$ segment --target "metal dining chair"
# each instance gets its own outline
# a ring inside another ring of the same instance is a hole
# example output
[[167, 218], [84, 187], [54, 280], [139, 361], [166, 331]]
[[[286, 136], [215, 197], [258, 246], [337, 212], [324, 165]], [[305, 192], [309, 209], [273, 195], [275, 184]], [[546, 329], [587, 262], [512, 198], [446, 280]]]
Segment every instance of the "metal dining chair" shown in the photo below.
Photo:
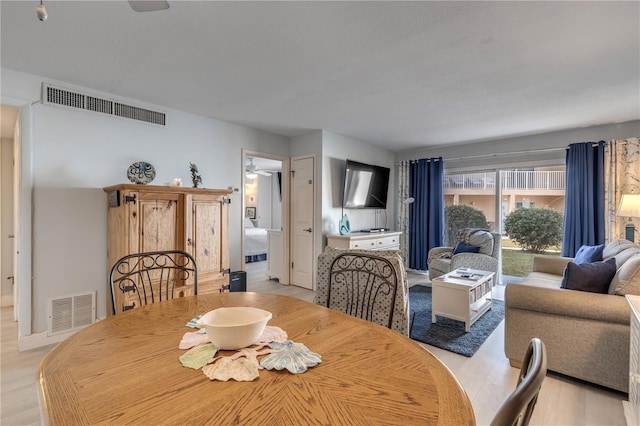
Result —
[[[109, 275], [112, 303], [112, 313], [117, 314], [118, 299], [120, 300], [121, 312], [140, 306], [187, 295], [197, 295], [197, 266], [194, 258], [187, 252], [176, 250], [138, 253], [125, 256], [117, 261], [111, 269]], [[116, 296], [120, 291], [120, 297]]]
[[528, 345], [523, 361], [516, 388], [499, 409], [491, 423], [492, 426], [524, 426], [528, 425], [535, 406], [540, 389], [547, 372], [547, 359], [546, 348], [543, 342], [538, 338], [533, 338]]

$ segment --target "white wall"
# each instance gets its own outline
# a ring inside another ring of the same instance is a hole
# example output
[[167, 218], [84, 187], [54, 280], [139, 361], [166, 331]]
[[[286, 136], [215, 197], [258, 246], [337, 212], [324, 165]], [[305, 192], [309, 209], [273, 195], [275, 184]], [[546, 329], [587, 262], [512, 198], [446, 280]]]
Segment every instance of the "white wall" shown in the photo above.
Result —
[[258, 175], [257, 181], [258, 183], [257, 206], [257, 226], [261, 228], [272, 228], [272, 177], [268, 176]]
[[[106, 316], [106, 215], [104, 186], [127, 182], [126, 169], [132, 162], [144, 160], [156, 166], [157, 175], [153, 183], [161, 185], [179, 176], [185, 185], [190, 185], [189, 161], [197, 163], [205, 188], [241, 188], [243, 172], [241, 148], [282, 155], [289, 155], [289, 139], [242, 126], [137, 101], [119, 98], [120, 101], [167, 112], [167, 126], [163, 127], [94, 113], [38, 104], [32, 106], [33, 180], [33, 255], [32, 332], [37, 333], [46, 330], [47, 319], [46, 304], [48, 298], [94, 290], [98, 291], [98, 317]], [[35, 101], [40, 100], [40, 88], [43, 81], [88, 93], [109, 96], [62, 82], [2, 69], [2, 95]], [[230, 256], [232, 269], [239, 269], [241, 262], [240, 242], [242, 219], [240, 192], [232, 194], [230, 226]]]
[[[394, 216], [396, 199], [396, 176], [394, 162], [395, 154], [390, 151], [369, 145], [355, 139], [335, 134], [327, 131], [323, 131], [322, 174], [322, 231], [325, 235], [339, 233], [338, 223], [342, 216], [342, 197], [346, 159], [387, 167], [391, 169], [387, 204], [387, 209], [379, 211], [378, 224], [379, 228], [384, 226], [395, 230]], [[375, 227], [377, 209], [345, 209], [344, 213], [348, 215], [352, 232]]]

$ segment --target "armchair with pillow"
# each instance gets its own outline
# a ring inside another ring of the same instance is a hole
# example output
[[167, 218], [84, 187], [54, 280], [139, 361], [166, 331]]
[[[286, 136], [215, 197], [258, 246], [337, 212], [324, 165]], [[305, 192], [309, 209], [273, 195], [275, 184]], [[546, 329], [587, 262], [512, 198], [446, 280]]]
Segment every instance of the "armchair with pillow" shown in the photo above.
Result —
[[455, 247], [437, 247], [430, 250], [428, 254], [428, 260], [429, 278], [432, 279], [436, 277], [447, 273], [459, 268], [470, 268], [498, 273], [498, 259], [501, 248], [501, 235], [481, 229], [466, 228], [458, 231], [457, 238], [458, 241]]

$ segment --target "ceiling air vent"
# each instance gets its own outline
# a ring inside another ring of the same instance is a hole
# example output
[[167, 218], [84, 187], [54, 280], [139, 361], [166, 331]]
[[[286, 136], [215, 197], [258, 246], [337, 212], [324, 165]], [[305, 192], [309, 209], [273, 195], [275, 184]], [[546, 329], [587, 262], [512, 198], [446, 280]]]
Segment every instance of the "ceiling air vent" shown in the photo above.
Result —
[[56, 105], [96, 112], [164, 126], [166, 125], [166, 114], [164, 113], [126, 104], [110, 99], [93, 96], [43, 83], [43, 104]]
[[114, 115], [127, 118], [138, 120], [165, 126], [166, 114], [164, 113], [158, 112], [138, 107], [123, 104], [116, 102], [115, 107]]

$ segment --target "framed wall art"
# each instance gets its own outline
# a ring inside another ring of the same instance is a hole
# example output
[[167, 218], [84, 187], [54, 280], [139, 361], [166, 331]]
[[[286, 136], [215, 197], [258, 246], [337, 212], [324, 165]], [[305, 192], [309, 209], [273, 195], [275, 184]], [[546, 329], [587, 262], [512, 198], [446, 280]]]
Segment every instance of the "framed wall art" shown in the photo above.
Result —
[[256, 207], [246, 207], [245, 216], [249, 218], [250, 219], [255, 220], [256, 218]]

